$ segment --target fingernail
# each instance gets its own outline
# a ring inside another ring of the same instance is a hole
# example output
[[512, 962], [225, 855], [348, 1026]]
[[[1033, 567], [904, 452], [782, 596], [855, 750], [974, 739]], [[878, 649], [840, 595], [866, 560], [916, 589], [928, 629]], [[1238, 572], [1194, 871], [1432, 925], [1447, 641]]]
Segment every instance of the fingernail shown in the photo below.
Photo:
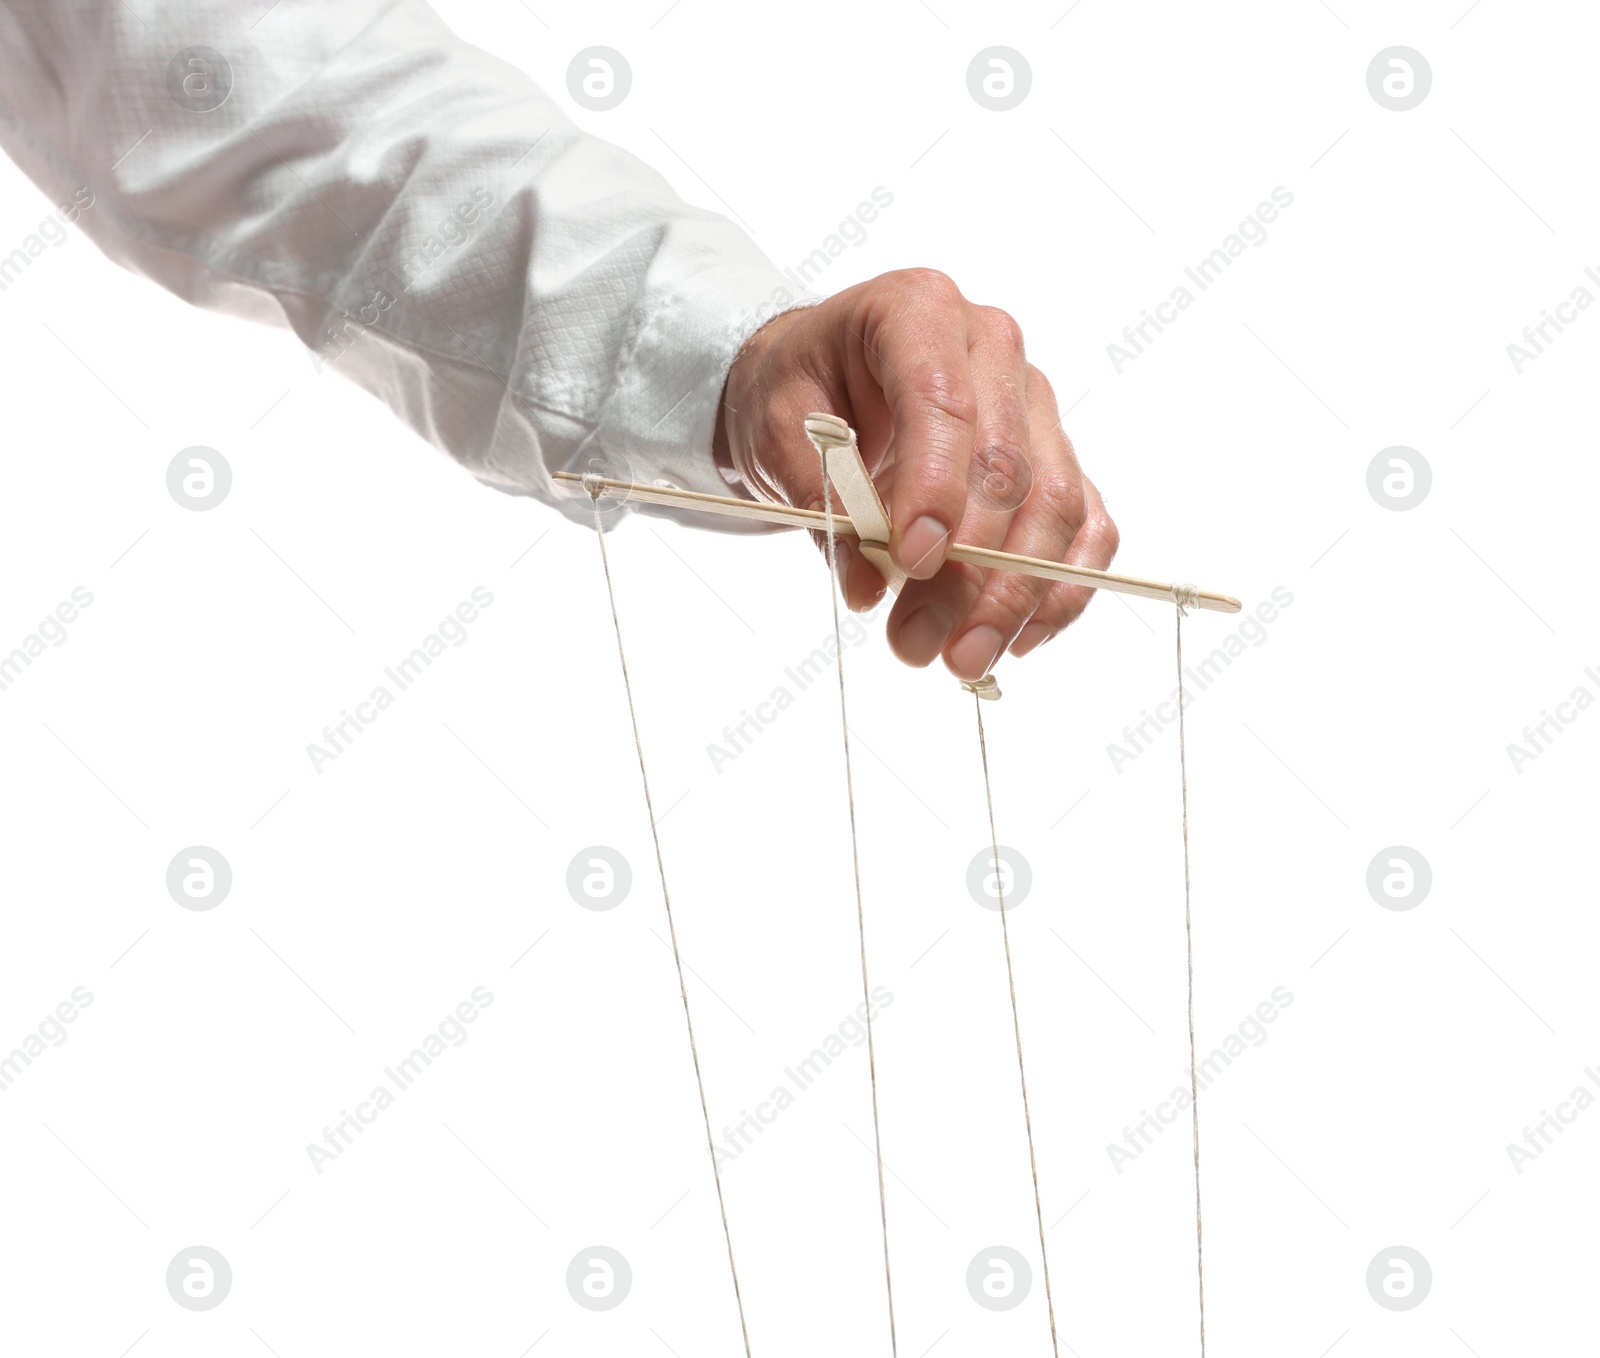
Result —
[[847, 584], [855, 550], [853, 544], [839, 537], [834, 544], [836, 580], [842, 595], [848, 600]]
[[887, 590], [887, 583], [880, 578], [875, 586], [870, 586], [867, 592], [859, 601], [848, 603], [851, 612], [864, 613], [869, 611], [881, 601]]
[[928, 665], [940, 652], [954, 629], [955, 620], [949, 611], [937, 604], [927, 604], [913, 612], [901, 626], [895, 638], [894, 649], [899, 658], [907, 664], [919, 667]]
[[1028, 622], [1020, 632], [1010, 647], [1011, 654], [1015, 657], [1023, 656], [1049, 639], [1051, 631], [1047, 624], [1040, 622]]
[[1005, 639], [998, 629], [988, 624], [981, 624], [968, 631], [953, 647], [949, 659], [950, 667], [963, 679], [976, 680], [986, 675], [1003, 648]]
[[951, 531], [935, 517], [924, 515], [916, 519], [904, 534], [900, 544], [899, 559], [902, 567], [911, 578], [926, 579], [933, 575], [943, 563], [943, 552]]

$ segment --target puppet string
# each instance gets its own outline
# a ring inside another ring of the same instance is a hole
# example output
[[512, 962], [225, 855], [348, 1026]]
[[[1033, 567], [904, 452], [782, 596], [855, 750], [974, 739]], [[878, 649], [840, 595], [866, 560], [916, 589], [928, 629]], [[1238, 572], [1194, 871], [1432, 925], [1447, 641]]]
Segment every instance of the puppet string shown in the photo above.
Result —
[[[982, 698], [998, 695], [991, 677], [972, 684], [963, 684], [974, 696], [975, 709], [986, 800], [1006, 966], [1034, 1201], [1041, 1253], [1041, 1259], [1053, 1353], [1059, 1358], [1059, 1346], [1048, 1262], [1048, 1258], [1024, 1062], [1019, 1013], [1004, 893], [1003, 871], [995, 825], [992, 791], [982, 710]], [[992, 694], [986, 693], [985, 685], [994, 690]]]
[[1173, 594], [1176, 607], [1176, 659], [1178, 682], [1179, 741], [1184, 879], [1184, 912], [1187, 972], [1187, 1009], [1190, 1062], [1192, 1128], [1196, 1215], [1196, 1250], [1199, 1317], [1199, 1341], [1201, 1358], [1205, 1356], [1205, 1329], [1203, 1251], [1203, 1219], [1201, 1206], [1200, 1138], [1197, 1096], [1198, 1092], [1194, 1011], [1194, 975], [1184, 713], [1185, 705], [1182, 628], [1186, 607], [1198, 605], [1198, 594], [1193, 586], [1173, 585]]
[[662, 893], [706, 1137], [746, 1358], [750, 1358], [751, 1349], [715, 1146], [685, 980], [684, 968], [668, 888], [657, 823], [654, 811], [625, 652], [599, 506], [601, 484], [599, 476], [590, 475], [583, 478], [584, 487], [591, 494], [595, 526], [618, 649], [620, 663]]
[[818, 444], [825, 523], [828, 576], [837, 663], [846, 788], [848, 804], [858, 928], [861, 977], [871, 1092], [874, 1141], [891, 1354], [898, 1356], [890, 1260], [883, 1160], [882, 1156], [875, 1055], [860, 874], [860, 865], [845, 685], [844, 654], [840, 626], [838, 594], [834, 583], [837, 576], [837, 538], [825, 452]]

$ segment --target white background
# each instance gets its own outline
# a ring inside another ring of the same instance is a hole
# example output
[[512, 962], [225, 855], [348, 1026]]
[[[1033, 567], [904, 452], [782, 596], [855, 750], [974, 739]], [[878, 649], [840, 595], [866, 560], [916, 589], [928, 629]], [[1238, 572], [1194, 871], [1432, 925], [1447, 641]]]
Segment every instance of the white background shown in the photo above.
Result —
[[[1438, 3], [1074, 4], [714, 4], [441, 2], [458, 32], [519, 64], [562, 100], [571, 55], [597, 42], [626, 53], [635, 87], [615, 112], [573, 114], [656, 164], [690, 200], [737, 214], [780, 265], [802, 260], [878, 185], [894, 202], [818, 286], [925, 263], [1018, 317], [1122, 530], [1124, 569], [1290, 604], [1191, 706], [1188, 732], [1198, 1040], [1209, 1051], [1280, 986], [1294, 999], [1202, 1097], [1208, 1343], [1213, 1354], [1503, 1355], [1576, 1349], [1590, 1331], [1600, 1112], [1587, 1110], [1519, 1174], [1507, 1151], [1596, 1066], [1593, 707], [1518, 772], [1506, 747], [1600, 668], [1592, 573], [1594, 311], [1517, 374], [1505, 347], [1600, 266], [1591, 154], [1597, 22], [1579, 6]], [[0, 295], [6, 441], [0, 650], [9, 651], [79, 585], [94, 602], [0, 699], [5, 838], [0, 1050], [18, 1043], [79, 985], [94, 1001], [0, 1097], [5, 1350], [49, 1354], [735, 1354], [741, 1347], [593, 533], [478, 485], [280, 335], [198, 313], [109, 265], [76, 233]], [[1089, 1357], [1196, 1351], [1192, 1164], [1182, 1121], [1119, 1173], [1106, 1147], [1186, 1078], [1183, 907], [1175, 733], [1117, 771], [1106, 748], [1173, 688], [1172, 610], [1103, 596], [1066, 636], [999, 673], [1006, 697], [986, 711], [1000, 840], [1028, 858], [1034, 883], [1011, 920], [1061, 1350]], [[612, 536], [613, 564], [717, 1137], [850, 1015], [860, 998], [836, 694], [827, 675], [719, 772], [707, 747], [831, 633], [825, 580], [804, 540], [723, 538], [635, 518]], [[970, 700], [942, 670], [907, 672], [887, 655], [880, 616], [847, 658], [872, 979], [893, 994], [876, 1032], [900, 1354], [1048, 1353], [1042, 1286], [1009, 1313], [980, 1309], [964, 1284], [972, 1257], [998, 1243], [1038, 1259], [997, 916], [967, 894], [966, 867], [988, 842]], [[755, 1354], [887, 1353], [865, 1052], [854, 1047], [725, 1170], [728, 1208]], [[305, 747], [479, 585], [494, 596], [468, 635], [320, 774]], [[1119, 375], [1105, 349], [1281, 184], [1294, 196], [1267, 236]], [[306, 1150], [478, 985], [494, 1000], [452, 1049], [320, 1175]], [[235, 481], [219, 509], [187, 513], [166, 492], [166, 466], [192, 443], [221, 450]], [[221, 1307], [192, 1314], [166, 1294], [167, 1262], [196, 1243], [221, 1251], [235, 1278]], [[596, 1243], [624, 1253], [635, 1281], [620, 1308], [594, 1314], [568, 1296], [567, 1262]], [[983, 110], [966, 92], [968, 61], [995, 43], [1025, 54], [1034, 88], [1013, 112]], [[164, 886], [173, 855], [199, 843], [227, 857], [233, 890], [213, 911], [180, 910]], [[625, 854], [634, 885], [616, 910], [581, 910], [565, 888], [569, 861], [592, 844]], [[1395, 43], [1421, 50], [1434, 72], [1426, 101], [1395, 114], [1367, 92], [1368, 61]], [[1393, 844], [1425, 856], [1434, 886], [1414, 910], [1382, 910], [1366, 890], [1368, 863]], [[1396, 1244], [1422, 1252], [1434, 1277], [1423, 1305], [1394, 1313], [1368, 1294], [1368, 1262]], [[1433, 490], [1406, 513], [1375, 502], [1366, 468], [1392, 444], [1423, 454]], [[5, 166], [0, 248], [34, 231], [50, 204]], [[1185, 625], [1192, 661], [1220, 645], [1241, 620], [1203, 613]]]

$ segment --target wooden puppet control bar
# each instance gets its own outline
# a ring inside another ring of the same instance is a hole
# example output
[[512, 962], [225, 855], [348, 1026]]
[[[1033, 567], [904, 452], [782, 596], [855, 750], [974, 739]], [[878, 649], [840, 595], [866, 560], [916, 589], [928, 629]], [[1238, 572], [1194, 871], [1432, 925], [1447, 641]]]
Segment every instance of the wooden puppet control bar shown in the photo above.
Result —
[[[849, 514], [832, 516], [834, 532], [858, 538], [862, 554], [876, 566], [897, 592], [906, 579], [887, 553], [891, 526], [857, 449], [853, 432], [836, 416], [814, 415], [807, 418], [807, 432], [821, 450], [833, 484]], [[825, 512], [600, 477], [590, 480], [605, 496], [823, 532], [828, 525]], [[1118, 573], [1068, 565], [987, 548], [957, 543], [948, 548], [947, 558], [987, 569], [997, 569], [1171, 603], [1176, 597], [1173, 584]], [[1210, 590], [1184, 590], [1186, 604], [1210, 611], [1238, 613], [1242, 606], [1238, 599]], [[585, 475], [556, 471], [553, 479], [576, 490], [587, 490]]]

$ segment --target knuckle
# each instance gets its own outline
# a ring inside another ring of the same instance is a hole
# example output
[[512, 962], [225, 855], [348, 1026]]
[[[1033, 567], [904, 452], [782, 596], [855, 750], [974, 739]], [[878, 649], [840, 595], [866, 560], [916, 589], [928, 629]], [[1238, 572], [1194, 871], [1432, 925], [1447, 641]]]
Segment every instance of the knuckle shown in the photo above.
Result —
[[1033, 620], [1044, 623], [1052, 629], [1052, 638], [1078, 618], [1086, 607], [1090, 592], [1083, 587], [1057, 584], [1047, 595], [1034, 615]]
[[916, 384], [917, 394], [924, 404], [939, 416], [968, 430], [975, 428], [978, 416], [976, 398], [969, 385], [961, 376], [942, 368], [935, 368], [924, 373]]
[[941, 271], [931, 268], [919, 267], [903, 271], [900, 276], [907, 290], [916, 298], [944, 306], [957, 306], [965, 301], [955, 281]]
[[1045, 508], [1058, 519], [1069, 526], [1075, 535], [1084, 525], [1086, 520], [1085, 494], [1080, 476], [1066, 468], [1056, 467], [1043, 472], [1035, 478], [1034, 488]]
[[1120, 547], [1120, 530], [1114, 521], [1107, 517], [1101, 530], [1101, 537], [1107, 547], [1108, 559], [1115, 556]]
[[1084, 529], [1092, 538], [1102, 546], [1107, 562], [1115, 556], [1120, 546], [1120, 530], [1110, 516], [1102, 510], [1094, 515]]
[[986, 433], [974, 450], [975, 471], [980, 475], [992, 472], [1015, 477], [1032, 464], [1029, 450], [1010, 431], [994, 430]]
[[1030, 453], [1020, 442], [1002, 432], [991, 432], [975, 447], [969, 474], [969, 489], [994, 509], [1015, 510], [1025, 501], [1031, 490], [1033, 473]]
[[1045, 373], [1035, 365], [1028, 363], [1025, 369], [1026, 380], [1030, 390], [1038, 392], [1051, 408], [1056, 408], [1056, 395], [1054, 387]]
[[988, 339], [1007, 349], [1020, 354], [1024, 348], [1024, 337], [1019, 323], [1007, 312], [1002, 309], [988, 306], [977, 307], [977, 325]]
[[1049, 588], [1049, 582], [1032, 577], [1004, 572], [993, 572], [987, 591], [995, 609], [1011, 623], [1014, 633], [1036, 614]]

